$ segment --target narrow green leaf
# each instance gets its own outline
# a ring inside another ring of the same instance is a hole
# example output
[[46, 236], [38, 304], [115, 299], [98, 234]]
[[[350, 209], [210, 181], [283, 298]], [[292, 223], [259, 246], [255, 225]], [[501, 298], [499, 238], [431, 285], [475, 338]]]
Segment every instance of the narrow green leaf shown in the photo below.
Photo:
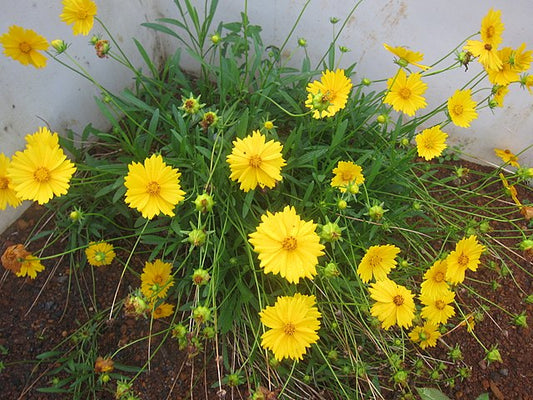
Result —
[[450, 398], [443, 393], [443, 392], [438, 389], [434, 388], [423, 388], [415, 387], [418, 392], [422, 400], [450, 400]]

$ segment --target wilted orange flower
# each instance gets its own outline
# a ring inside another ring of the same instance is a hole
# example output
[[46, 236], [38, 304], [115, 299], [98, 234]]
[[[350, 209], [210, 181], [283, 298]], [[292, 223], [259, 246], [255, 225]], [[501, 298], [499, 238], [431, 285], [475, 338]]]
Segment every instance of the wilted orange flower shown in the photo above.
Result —
[[105, 373], [113, 371], [114, 367], [114, 363], [112, 359], [110, 358], [104, 358], [100, 356], [96, 359], [95, 363], [94, 370], [97, 373]]
[[6, 249], [1, 257], [1, 262], [5, 269], [11, 270], [13, 273], [17, 274], [21, 270], [22, 264], [25, 258], [32, 253], [28, 252], [22, 244], [10, 245], [7, 249]]

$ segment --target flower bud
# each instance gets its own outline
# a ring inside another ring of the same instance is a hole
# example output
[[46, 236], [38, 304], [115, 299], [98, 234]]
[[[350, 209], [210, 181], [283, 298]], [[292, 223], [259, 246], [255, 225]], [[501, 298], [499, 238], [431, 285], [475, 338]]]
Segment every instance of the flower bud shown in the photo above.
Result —
[[337, 277], [340, 276], [340, 272], [338, 268], [336, 263], [331, 262], [325, 265], [323, 272], [324, 276], [324, 277], [329, 278]]
[[342, 230], [336, 223], [332, 222], [329, 222], [322, 226], [320, 236], [324, 241], [329, 242], [333, 242], [337, 241], [341, 239], [342, 231]]
[[533, 251], [533, 240], [529, 239], [524, 239], [519, 245], [520, 250], [525, 251]]
[[192, 245], [197, 247], [201, 246], [205, 243], [206, 239], [206, 235], [203, 229], [194, 229], [189, 233], [187, 241], [192, 244]]
[[220, 42], [221, 38], [219, 34], [217, 33], [213, 34], [210, 38], [211, 42], [215, 45], [216, 45]]
[[408, 138], [402, 138], [400, 141], [400, 146], [404, 147], [404, 148], [409, 146], [410, 142]]
[[459, 344], [456, 344], [449, 352], [448, 354], [451, 360], [455, 362], [462, 359], [463, 356]]
[[214, 201], [211, 195], [207, 194], [208, 193], [204, 193], [202, 194], [197, 196], [197, 197], [194, 201], [195, 206], [197, 211], [199, 211], [203, 213], [210, 212], [212, 209], [214, 205]]
[[177, 324], [173, 326], [171, 333], [172, 337], [177, 339], [181, 339], [185, 338], [188, 332], [188, 329], [182, 324]]
[[68, 46], [64, 41], [60, 39], [56, 39], [51, 41], [51, 46], [56, 50], [57, 54], [60, 54], [67, 50]]
[[132, 316], [136, 318], [140, 316], [146, 317], [147, 314], [150, 310], [150, 308], [145, 300], [144, 296], [138, 290], [129, 295], [126, 299], [124, 303], [124, 310], [126, 316]]
[[211, 319], [211, 312], [209, 308], [204, 306], [197, 306], [193, 311], [192, 316], [195, 321], [199, 324], [201, 324], [207, 322]]
[[482, 233], [486, 233], [490, 231], [491, 229], [490, 222], [488, 221], [484, 221], [480, 223], [479, 227], [479, 231]]
[[367, 213], [372, 220], [377, 221], [378, 221], [383, 218], [384, 214], [387, 210], [383, 209], [382, 204], [383, 206], [383, 203], [379, 205], [374, 205], [369, 208], [368, 213]]
[[337, 202], [337, 208], [338, 206], [339, 210], [343, 210], [347, 208], [347, 202], [345, 200], [341, 199], [340, 198]]
[[406, 67], [410, 64], [409, 63], [406, 59], [402, 58], [399, 59], [395, 62], [400, 66], [405, 68]]
[[533, 178], [533, 167], [528, 168], [524, 167], [520, 167], [516, 172], [519, 177], [526, 180], [529, 179]]
[[334, 362], [338, 360], [338, 352], [335, 350], [330, 350], [327, 355], [327, 358], [332, 361]]
[[336, 17], [330, 17], [330, 22], [331, 24], [335, 24], [339, 22], [339, 19]]
[[268, 130], [272, 130], [275, 127], [273, 121], [268, 120], [264, 122], [264, 128]]
[[216, 126], [217, 122], [218, 122], [219, 118], [215, 112], [209, 111], [204, 114], [201, 121], [200, 122], [201, 127], [205, 130], [212, 126]]
[[516, 326], [524, 328], [527, 328], [528, 326], [527, 321], [527, 317], [525, 311], [520, 314], [514, 316], [513, 318], [513, 322]]
[[487, 351], [485, 359], [486, 359], [488, 363], [495, 362], [500, 362], [501, 364], [502, 360], [501, 355], [499, 351], [496, 347], [492, 347], [491, 349]]
[[195, 285], [201, 286], [205, 285], [209, 282], [210, 278], [210, 274], [205, 270], [200, 268], [193, 271], [192, 280]]
[[97, 35], [93, 35], [90, 39], [89, 43], [94, 46], [100, 39]]
[[108, 41], [102, 39], [97, 41], [94, 45], [95, 51], [96, 51], [96, 55], [100, 58], [105, 58], [109, 52], [110, 50], [110, 46]]
[[348, 183], [346, 190], [351, 194], [358, 194], [360, 190], [359, 189], [359, 185], [354, 182], [353, 182], [349, 184]]
[[339, 51], [342, 53], [346, 53], [351, 51], [350, 49], [344, 46], [339, 46]]
[[307, 46], [307, 42], [305, 38], [299, 38], [297, 42], [300, 47], [305, 47]]
[[408, 372], [404, 370], [399, 370], [393, 375], [393, 379], [395, 383], [401, 385], [405, 385], [407, 384]]
[[202, 335], [207, 339], [211, 339], [215, 337], [216, 333], [216, 330], [211, 326], [205, 326], [202, 331]]
[[191, 92], [190, 95], [187, 99], [183, 95], [182, 98], [182, 105], [178, 108], [184, 111], [188, 114], [191, 115], [198, 113], [198, 111], [206, 104], [201, 104], [199, 100], [200, 100], [200, 94], [198, 97], [194, 98]]
[[126, 381], [121, 380], [117, 382], [117, 387], [115, 393], [115, 397], [116, 399], [120, 399], [124, 396], [130, 391], [132, 384]]
[[69, 217], [71, 220], [71, 221], [80, 223], [84, 218], [82, 211], [77, 208], [74, 209], [74, 210], [70, 212]]
[[497, 101], [493, 99], [491, 99], [488, 103], [489, 107], [492, 109], [498, 107], [499, 105]]
[[363, 78], [361, 82], [364, 86], [368, 86], [371, 85], [372, 81], [371, 80], [367, 78]]

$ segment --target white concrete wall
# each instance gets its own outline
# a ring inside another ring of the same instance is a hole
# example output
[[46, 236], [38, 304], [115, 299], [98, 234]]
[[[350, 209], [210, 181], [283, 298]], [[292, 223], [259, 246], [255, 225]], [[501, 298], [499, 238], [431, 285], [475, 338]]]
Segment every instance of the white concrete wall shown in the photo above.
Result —
[[[384, 42], [394, 46], [402, 45], [425, 54], [424, 63], [431, 64], [463, 39], [479, 30], [482, 18], [491, 7], [502, 10], [502, 18], [505, 25], [504, 46], [516, 47], [524, 42], [533, 49], [533, 27], [529, 17], [533, 8], [531, 0], [496, 1], [476, 0], [365, 0], [351, 17], [338, 43], [352, 50], [343, 56], [341, 67], [357, 62], [355, 81], [364, 77], [375, 80], [391, 76], [396, 69], [392, 55], [382, 48]], [[0, 99], [0, 151], [10, 155], [23, 147], [25, 134], [32, 132], [46, 121], [53, 130], [62, 133], [68, 128], [79, 132], [89, 122], [103, 129], [107, 128], [92, 99], [100, 94], [96, 88], [50, 60], [46, 69], [38, 70], [0, 56], [0, 76], [2, 92]], [[493, 152], [494, 147], [509, 148], [516, 153], [533, 144], [533, 95], [513, 86], [502, 109], [484, 110], [468, 130], [447, 125], [451, 144], [463, 144], [466, 150], [482, 160], [499, 163]], [[60, 38], [72, 43], [71, 50], [99, 81], [113, 90], [119, 90], [131, 83], [131, 75], [123, 68], [110, 61], [97, 58], [87, 42], [87, 37], [72, 37], [71, 28], [60, 21], [61, 0], [49, 1], [24, 0], [16, 1], [0, 0], [2, 11], [0, 18], [0, 33], [6, 32], [12, 23], [36, 30], [50, 40]], [[122, 47], [137, 65], [142, 65], [130, 37], [135, 37], [160, 59], [177, 44], [168, 38], [138, 25], [161, 16], [178, 17], [172, 0], [131, 0], [127, 2], [115, 0], [96, 0], [99, 15], [120, 41]], [[356, 1], [311, 0], [283, 55], [292, 54], [293, 65], [299, 65], [298, 57], [303, 54], [296, 43], [300, 36], [308, 41], [308, 53], [316, 62], [326, 51], [333, 34], [330, 17], [339, 17], [338, 29]], [[249, 22], [263, 26], [263, 39], [266, 44], [281, 45], [305, 3], [305, 0], [248, 0]], [[474, 62], [466, 74], [462, 69], [446, 75], [428, 78], [427, 100], [430, 106], [442, 103], [481, 68]], [[231, 22], [239, 19], [245, 1], [221, 0], [214, 27], [221, 21]], [[0, 211], [0, 232], [23, 210], [19, 208]], [[533, 148], [520, 155], [523, 164], [533, 166]], [[198, 7], [203, 10], [203, 0], [195, 0]], [[94, 33], [102, 33], [102, 29], [95, 25]], [[184, 67], [194, 68], [192, 61]]]

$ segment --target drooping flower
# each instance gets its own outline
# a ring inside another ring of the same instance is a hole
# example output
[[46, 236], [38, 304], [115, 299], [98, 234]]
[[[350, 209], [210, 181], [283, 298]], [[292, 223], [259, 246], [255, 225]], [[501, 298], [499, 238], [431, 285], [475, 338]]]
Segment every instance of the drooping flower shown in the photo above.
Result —
[[524, 74], [521, 78], [520, 83], [522, 87], [527, 89], [530, 93], [531, 94], [533, 94], [533, 89], [532, 91], [533, 83], [533, 75], [526, 75]]
[[435, 324], [445, 324], [449, 318], [456, 314], [455, 313], [453, 306], [449, 304], [454, 301], [455, 293], [449, 290], [446, 290], [433, 295], [422, 293], [419, 297], [420, 301], [424, 306], [421, 311], [421, 317]]
[[481, 39], [484, 43], [488, 43], [492, 45], [497, 47], [502, 41], [502, 36], [504, 29], [504, 25], [501, 21], [501, 10], [494, 10], [491, 8], [486, 15], [482, 20], [480, 33], [481, 35]]
[[12, 207], [16, 207], [20, 205], [21, 201], [13, 187], [11, 179], [8, 177], [7, 173], [11, 162], [9, 158], [2, 153], [0, 153], [0, 210], [6, 209], [7, 205]]
[[503, 107], [503, 104], [505, 96], [509, 91], [509, 90], [508, 86], [497, 86], [493, 91], [493, 100], [496, 104], [499, 107]]
[[494, 151], [497, 156], [501, 158], [504, 162], [509, 164], [514, 167], [520, 167], [519, 163], [518, 162], [518, 158], [519, 157], [514, 154], [508, 149], [497, 149], [498, 148], [494, 149]]
[[422, 65], [417, 62], [424, 60], [423, 59], [424, 55], [419, 52], [412, 51], [400, 46], [396, 47], [389, 46], [389, 45], [384, 43], [385, 49], [389, 51], [398, 57], [399, 57], [398, 64], [405, 67], [408, 63], [416, 66], [424, 70], [429, 69], [429, 66]]
[[384, 99], [384, 103], [392, 105], [393, 109], [404, 113], [409, 116], [413, 116], [417, 110], [426, 107], [427, 104], [425, 100], [422, 96], [427, 89], [427, 85], [422, 81], [419, 73], [410, 74], [408, 78], [403, 69], [400, 69], [395, 77], [388, 79], [387, 83], [388, 91]]
[[161, 155], [154, 155], [144, 160], [144, 164], [133, 162], [128, 165], [128, 173], [125, 179], [124, 183], [127, 189], [126, 194], [125, 201], [130, 207], [139, 210], [144, 218], [151, 219], [155, 216], [161, 213], [172, 217], [175, 215], [173, 210], [176, 205], [184, 199], [185, 192], [181, 190], [180, 179], [181, 174], [177, 168], [173, 168], [164, 162]]
[[105, 242], [90, 242], [88, 247], [84, 250], [87, 258], [88, 263], [92, 266], [102, 266], [111, 264], [116, 255], [115, 254], [113, 245], [109, 243]]
[[426, 322], [423, 326], [418, 326], [414, 328], [409, 334], [410, 339], [415, 343], [418, 343], [421, 348], [424, 349], [428, 347], [432, 347], [436, 346], [437, 340], [441, 335], [438, 329], [438, 325], [430, 322]]
[[317, 224], [310, 221], [304, 221], [297, 215], [294, 207], [286, 206], [282, 212], [272, 213], [268, 212], [261, 217], [261, 222], [255, 231], [249, 235], [249, 241], [254, 247], [254, 251], [259, 254], [260, 265], [266, 273], [279, 274], [291, 283], [298, 283], [300, 279], [305, 277], [312, 279], [316, 272], [316, 267], [319, 256], [323, 255], [324, 246], [320, 242], [320, 238], [316, 231]]
[[157, 258], [154, 262], [146, 262], [141, 277], [141, 291], [148, 299], [153, 300], [159, 298], [165, 298], [170, 287], [174, 286], [174, 279], [171, 273], [172, 264], [164, 262]]
[[13, 25], [9, 27], [8, 32], [0, 36], [0, 42], [4, 48], [3, 54], [10, 57], [24, 65], [32, 65], [36, 68], [43, 68], [46, 64], [46, 57], [39, 52], [47, 50], [49, 45], [46, 39], [31, 29], [25, 29], [19, 26]]
[[412, 292], [403, 286], [397, 284], [389, 279], [385, 279], [372, 284], [369, 290], [372, 299], [376, 301], [371, 308], [371, 315], [376, 317], [381, 321], [383, 329], [387, 330], [392, 326], [396, 324], [401, 327], [410, 327], [414, 318], [415, 305]]
[[10, 270], [16, 274], [21, 270], [22, 262], [27, 256], [31, 255], [31, 253], [25, 249], [24, 244], [16, 244], [7, 247], [1, 257], [1, 261], [2, 265], [5, 269]]
[[351, 185], [359, 185], [363, 183], [365, 179], [362, 173], [362, 167], [350, 161], [339, 161], [337, 165], [333, 170], [334, 176], [331, 181], [331, 187], [338, 187], [343, 194]]
[[152, 310], [152, 315], [153, 319], [165, 318], [173, 314], [174, 310], [174, 305], [172, 304], [167, 303], [163, 303], [161, 304], [160, 304]]
[[97, 13], [97, 5], [91, 0], [62, 0], [63, 7], [63, 11], [60, 15], [60, 19], [67, 24], [72, 25], [73, 35], [82, 35], [86, 36], [92, 28], [94, 23], [94, 18]]
[[272, 351], [276, 360], [280, 361], [285, 358], [289, 358], [295, 360], [301, 360], [309, 347], [319, 339], [317, 332], [320, 327], [320, 321], [321, 315], [315, 305], [316, 300], [314, 296], [303, 295], [297, 292], [294, 296], [282, 296], [277, 298], [274, 306], [268, 306], [259, 313], [262, 323], [269, 329], [261, 337], [261, 346]]
[[29, 200], [36, 201], [40, 204], [44, 204], [54, 197], [66, 194], [70, 185], [70, 180], [76, 169], [73, 163], [67, 159], [62, 149], [58, 147], [34, 146], [29, 145], [24, 151], [19, 151], [15, 153], [9, 166], [7, 175], [12, 181], [13, 187], [19, 197], [23, 200]]
[[435, 296], [444, 291], [447, 291], [449, 287], [446, 278], [447, 264], [446, 260], [438, 260], [424, 273], [424, 280], [421, 284], [421, 293], [426, 294], [430, 296]]
[[308, 95], [305, 106], [313, 111], [313, 118], [318, 119], [325, 117], [330, 117], [334, 115], [345, 107], [347, 102], [348, 97], [353, 85], [350, 78], [346, 77], [344, 70], [338, 68], [335, 72], [327, 70], [322, 72], [321, 81], [316, 80], [308, 84], [307, 89]]
[[282, 180], [281, 169], [286, 163], [282, 156], [282, 144], [274, 140], [266, 141], [266, 137], [257, 130], [250, 135], [243, 139], [237, 138], [233, 143], [232, 153], [227, 156], [227, 161], [230, 167], [231, 172], [230, 179], [240, 182], [240, 189], [246, 192], [255, 189], [258, 185], [262, 188], [266, 187], [273, 188], [277, 182]]
[[372, 246], [368, 248], [357, 269], [357, 272], [364, 283], [368, 282], [374, 277], [377, 281], [386, 279], [388, 274], [397, 264], [396, 257], [400, 251], [400, 249], [393, 245], [388, 244], [384, 245]]
[[43, 147], [54, 148], [59, 146], [59, 135], [55, 132], [52, 133], [47, 127], [39, 127], [37, 131], [32, 134], [25, 135], [25, 139], [27, 143], [27, 146], [32, 146], [34, 145]]
[[114, 370], [114, 361], [110, 358], [112, 357], [105, 357], [98, 356], [95, 362], [94, 371], [97, 373], [106, 373], [110, 372]]
[[485, 250], [485, 246], [481, 245], [477, 240], [476, 235], [471, 235], [470, 237], [461, 239], [456, 245], [455, 250], [450, 253], [446, 259], [447, 264], [446, 279], [449, 283], [456, 284], [463, 282], [465, 277], [465, 273], [467, 269], [473, 271], [477, 270], [482, 252]]
[[446, 141], [448, 134], [442, 131], [439, 124], [436, 126], [423, 130], [420, 134], [416, 135], [415, 139], [417, 146], [418, 155], [426, 160], [430, 160], [441, 155], [444, 150], [447, 146]]
[[16, 276], [21, 277], [27, 276], [32, 279], [36, 279], [37, 273], [42, 271], [45, 267], [41, 263], [39, 259], [31, 254], [25, 257], [22, 261], [20, 270], [16, 274]]
[[469, 127], [471, 122], [477, 118], [476, 105], [478, 104], [472, 99], [470, 88], [465, 90], [456, 90], [454, 94], [448, 99], [447, 106], [450, 117], [452, 121], [456, 126], [463, 127]]

